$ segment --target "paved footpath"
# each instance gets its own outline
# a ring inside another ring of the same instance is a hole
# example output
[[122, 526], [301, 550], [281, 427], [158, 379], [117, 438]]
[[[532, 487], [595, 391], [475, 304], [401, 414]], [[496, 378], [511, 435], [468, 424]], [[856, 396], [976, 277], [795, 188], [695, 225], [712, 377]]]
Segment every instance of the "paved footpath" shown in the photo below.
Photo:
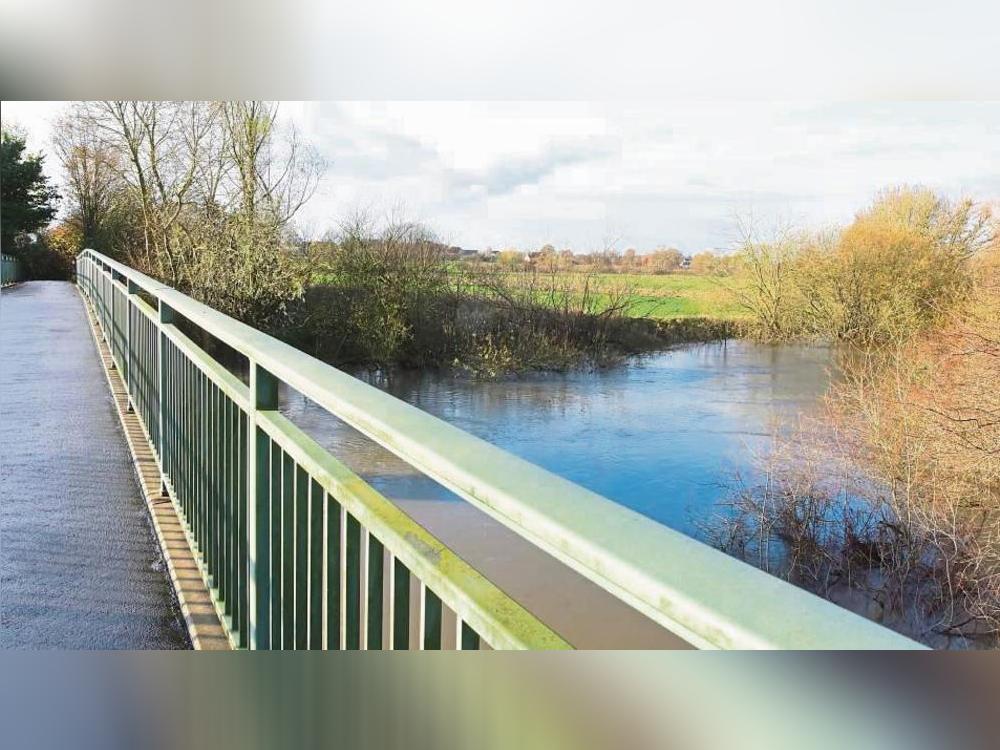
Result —
[[0, 648], [51, 649], [168, 649], [189, 647], [179, 615], [90, 330], [82, 300], [70, 282], [28, 282], [0, 292]]

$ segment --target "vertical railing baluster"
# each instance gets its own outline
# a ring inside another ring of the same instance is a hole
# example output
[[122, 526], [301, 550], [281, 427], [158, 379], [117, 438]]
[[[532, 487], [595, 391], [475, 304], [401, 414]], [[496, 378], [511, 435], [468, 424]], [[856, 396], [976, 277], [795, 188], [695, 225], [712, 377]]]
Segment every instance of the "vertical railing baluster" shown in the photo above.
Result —
[[257, 412], [261, 410], [275, 410], [278, 406], [278, 383], [274, 376], [251, 360], [250, 367], [247, 461], [247, 537], [249, 640], [250, 649], [266, 649], [270, 647], [269, 616], [270, 609], [269, 560], [270, 442], [268, 437], [258, 425]]
[[179, 353], [179, 361], [184, 373], [183, 398], [183, 417], [182, 448], [184, 452], [183, 471], [183, 482], [181, 492], [182, 501], [185, 511], [185, 516], [188, 526], [193, 532], [195, 517], [193, 473], [193, 411], [194, 387], [193, 368], [183, 353]]
[[134, 333], [133, 328], [133, 297], [140, 288], [129, 278], [126, 282], [127, 286], [126, 307], [127, 320], [126, 343], [127, 358], [126, 372], [127, 378], [126, 387], [128, 396], [127, 401], [127, 410], [130, 412], [134, 411], [133, 398], [133, 385], [135, 364], [133, 352]]
[[341, 504], [339, 511], [339, 530], [338, 534], [339, 540], [339, 547], [338, 551], [339, 559], [338, 571], [339, 575], [338, 588], [338, 599], [339, 625], [338, 648], [344, 651], [347, 647], [347, 637], [349, 614], [347, 607], [347, 582], [348, 578], [347, 571], [348, 556], [347, 551], [348, 544], [347, 539], [347, 511]]
[[282, 647], [282, 633], [283, 623], [281, 615], [282, 601], [282, 545], [281, 534], [283, 518], [282, 507], [283, 474], [282, 449], [272, 440], [270, 446], [270, 474], [269, 515], [270, 525], [269, 529], [270, 561], [269, 586], [270, 598], [270, 635], [271, 648], [279, 651]]
[[388, 548], [384, 546], [382, 563], [383, 569], [383, 593], [382, 616], [382, 649], [391, 650], [395, 647], [393, 643], [395, 614], [394, 608], [395, 596], [395, 558]]
[[331, 574], [331, 566], [335, 558], [331, 553], [331, 544], [334, 540], [334, 535], [330, 533], [330, 508], [331, 500], [323, 490], [322, 495], [322, 544], [321, 623], [321, 648], [325, 650], [332, 648], [330, 636], [333, 609], [330, 605], [330, 591], [331, 581], [335, 579]]
[[317, 650], [323, 648], [323, 607], [325, 592], [323, 587], [325, 563], [324, 556], [324, 493], [321, 485], [314, 479], [310, 479], [310, 501], [308, 525], [309, 545], [309, 558], [307, 576], [308, 580], [309, 602], [308, 649]]
[[249, 561], [248, 548], [250, 535], [257, 532], [248, 527], [247, 517], [257, 499], [248, 493], [248, 469], [250, 464], [249, 437], [252, 433], [248, 430], [249, 415], [235, 408], [234, 425], [238, 449], [235, 453], [236, 467], [237, 529], [234, 541], [237, 548], [236, 559], [238, 586], [237, 598], [239, 602], [241, 639], [242, 645], [249, 647], [251, 608], [249, 597]]
[[232, 562], [233, 558], [232, 543], [234, 525], [232, 515], [233, 508], [231, 479], [233, 462], [232, 458], [231, 399], [220, 390], [220, 413], [218, 418], [220, 427], [220, 464], [218, 468], [220, 487], [220, 513], [221, 525], [220, 534], [221, 544], [220, 567], [223, 578], [223, 589], [221, 595], [231, 622], [233, 631], [238, 631], [239, 627], [236, 603], [233, 592]]
[[[179, 395], [180, 384], [176, 362], [176, 357], [173, 348], [161, 349], [161, 356], [166, 357], [166, 361], [160, 360], [159, 365], [166, 373], [169, 402], [169, 417], [160, 412], [160, 420], [161, 439], [166, 439], [169, 461], [165, 469], [165, 474], [176, 487], [175, 477], [178, 458], [178, 416], [180, 400]], [[159, 333], [157, 333], [157, 341], [159, 346]], [[159, 399], [165, 398], [161, 392]]]
[[324, 626], [324, 648], [334, 650], [343, 648], [343, 588], [342, 584], [343, 544], [343, 513], [341, 505], [327, 494], [324, 504], [324, 508], [326, 536], [324, 546], [326, 560], [324, 586], [325, 595]]
[[295, 465], [291, 456], [283, 452], [281, 505], [281, 555], [282, 565], [281, 588], [282, 648], [286, 650], [293, 650], [295, 646], [295, 600], [294, 571], [295, 559], [294, 555], [295, 533]]
[[211, 470], [213, 479], [215, 531], [214, 537], [215, 549], [215, 563], [218, 581], [219, 595], [227, 607], [230, 603], [224, 598], [226, 577], [224, 536], [225, 526], [223, 511], [225, 506], [223, 492], [224, 466], [223, 453], [225, 446], [225, 441], [222, 426], [223, 393], [221, 388], [215, 386], [212, 418], [213, 438], [213, 450], [214, 464]]
[[219, 415], [221, 403], [221, 390], [209, 379], [209, 410], [208, 414], [209, 430], [209, 440], [208, 451], [210, 458], [208, 467], [210, 508], [210, 527], [212, 562], [211, 572], [214, 585], [220, 598], [224, 590], [224, 569], [222, 565], [222, 551], [221, 492], [220, 481], [222, 476], [221, 467], [221, 449], [223, 444], [219, 429]]
[[[164, 427], [168, 416], [166, 412], [164, 395], [167, 389], [167, 369], [164, 365], [165, 361], [165, 350], [167, 346], [167, 338], [163, 327], [176, 321], [176, 313], [162, 300], [158, 300], [158, 320], [157, 325], [158, 357], [157, 368], [158, 396], [157, 400], [159, 441], [162, 447], [164, 439]], [[161, 470], [161, 493], [164, 497], [167, 493], [166, 475]], [[171, 415], [171, 419], [176, 419], [176, 415]]]
[[441, 610], [441, 637], [440, 646], [442, 650], [457, 650], [461, 639], [461, 620], [451, 608], [442, 603]]
[[367, 572], [363, 583], [366, 599], [366, 614], [361, 626], [365, 629], [367, 636], [366, 649], [383, 649], [383, 629], [382, 625], [384, 614], [383, 580], [384, 576], [383, 544], [370, 532], [367, 536]]
[[359, 537], [359, 552], [358, 575], [359, 580], [358, 593], [359, 598], [358, 611], [358, 649], [367, 650], [368, 646], [368, 583], [369, 561], [369, 531], [362, 526]]
[[409, 571], [402, 562], [396, 559], [393, 568], [393, 634], [392, 638], [394, 650], [406, 650], [409, 645], [410, 619], [409, 603], [410, 595], [410, 582], [412, 577]]
[[365, 586], [361, 574], [363, 529], [357, 518], [348, 512], [346, 516], [346, 593], [346, 607], [344, 619], [346, 623], [346, 648], [350, 650], [358, 650], [361, 646], [362, 623], [361, 618], [361, 603]]
[[199, 460], [198, 467], [200, 507], [200, 514], [199, 546], [209, 574], [209, 582], [211, 586], [212, 554], [209, 493], [210, 487], [210, 456], [209, 441], [210, 407], [209, 380], [201, 369], [197, 368], [199, 384], [199, 392], [198, 425], [200, 440], [198, 455]]
[[309, 478], [304, 468], [296, 465], [295, 476], [295, 486], [294, 549], [295, 558], [294, 569], [294, 592], [295, 600], [294, 607], [295, 649], [304, 650], [308, 648], [308, 616], [309, 594], [308, 584], [309, 562], [309, 521], [310, 505]]
[[193, 536], [198, 556], [204, 566], [205, 560], [205, 539], [203, 533], [203, 506], [202, 487], [204, 474], [203, 469], [203, 455], [202, 424], [203, 404], [202, 400], [203, 392], [203, 381], [201, 372], [189, 358], [194, 386], [192, 408], [192, 463], [193, 529]]

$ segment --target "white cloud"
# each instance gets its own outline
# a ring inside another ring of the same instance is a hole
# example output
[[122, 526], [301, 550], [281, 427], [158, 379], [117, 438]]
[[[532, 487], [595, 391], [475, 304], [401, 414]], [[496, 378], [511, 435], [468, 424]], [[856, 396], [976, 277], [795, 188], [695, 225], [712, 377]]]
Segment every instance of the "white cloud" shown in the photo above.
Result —
[[[353, 103], [285, 103], [283, 112], [327, 159], [329, 167], [316, 195], [300, 216], [309, 232], [323, 233], [353, 208], [405, 206], [410, 217], [426, 221], [447, 240], [469, 247], [538, 246], [546, 242], [582, 249], [601, 247], [610, 236], [642, 250], [669, 243], [689, 250], [726, 245], [732, 238], [735, 215], [751, 210], [766, 223], [783, 218], [810, 225], [845, 221], [881, 187], [905, 182], [924, 184], [953, 196], [1000, 197], [1000, 103], [669, 103], [471, 102]], [[45, 148], [46, 122], [58, 109], [49, 103], [4, 103], [4, 117], [19, 120], [30, 132], [33, 148]]]
[[54, 162], [56, 157], [49, 155], [51, 151], [50, 144], [52, 121], [57, 117], [64, 106], [64, 102], [38, 101], [25, 102], [15, 101], [3, 101], [0, 114], [4, 124], [11, 123], [20, 127], [26, 132], [28, 148], [35, 152], [41, 152], [47, 154], [47, 161]]
[[[308, 210], [318, 225], [356, 203], [406, 204], [411, 214], [430, 223], [453, 241], [473, 247], [515, 245], [530, 248], [549, 241], [581, 248], [600, 247], [611, 235], [643, 250], [668, 242], [691, 250], [730, 242], [736, 214], [751, 211], [764, 221], [790, 220], [809, 225], [845, 221], [881, 187], [904, 182], [925, 184], [954, 196], [968, 194], [982, 198], [1000, 195], [1000, 177], [993, 165], [1000, 163], [1000, 104], [927, 103], [909, 104], [656, 103], [643, 105], [560, 103], [458, 103], [310, 105], [296, 119], [327, 124], [327, 132], [312, 128], [334, 162], [324, 184], [336, 184], [337, 201], [317, 201]], [[360, 148], [339, 151], [335, 143], [352, 138]]]

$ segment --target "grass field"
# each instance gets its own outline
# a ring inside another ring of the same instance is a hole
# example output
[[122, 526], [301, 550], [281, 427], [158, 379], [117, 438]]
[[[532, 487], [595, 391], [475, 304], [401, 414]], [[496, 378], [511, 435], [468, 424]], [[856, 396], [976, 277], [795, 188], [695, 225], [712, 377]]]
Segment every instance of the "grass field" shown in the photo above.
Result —
[[[522, 285], [538, 301], [544, 304], [554, 296], [547, 291], [554, 288], [571, 293], [577, 303], [582, 297], [584, 286], [588, 285], [593, 307], [599, 310], [607, 306], [612, 298], [617, 298], [626, 291], [630, 299], [627, 314], [633, 317], [648, 317], [653, 319], [706, 318], [722, 320], [738, 320], [746, 315], [734, 301], [728, 289], [733, 283], [733, 278], [721, 279], [713, 276], [679, 273], [659, 275], [645, 274], [587, 273], [561, 271], [554, 274], [540, 272], [536, 274], [513, 272], [503, 274], [515, 288]], [[477, 287], [475, 280], [465, 276], [463, 282], [466, 289]], [[329, 278], [317, 274], [313, 283], [329, 283]], [[461, 267], [455, 266], [451, 270], [456, 271]]]
[[[724, 319], [738, 319], [744, 314], [731, 298], [730, 294], [717, 277], [678, 273], [665, 275], [633, 274], [598, 274], [595, 279], [600, 288], [615, 289], [628, 289], [631, 293], [632, 301], [629, 312], [636, 317], [649, 317], [659, 319], [701, 317]], [[727, 279], [725, 284], [731, 284], [731, 280]]]
[[515, 282], [521, 278], [525, 284], [535, 284], [537, 300], [544, 303], [549, 296], [545, 290], [553, 287], [573, 292], [577, 302], [582, 298], [584, 285], [589, 285], [589, 293], [599, 311], [626, 292], [629, 298], [628, 314], [633, 317], [648, 317], [654, 319], [707, 318], [723, 320], [738, 320], [746, 315], [732, 298], [730, 290], [734, 279], [683, 273], [661, 275], [633, 274], [559, 272], [555, 274], [540, 274], [533, 282], [530, 275], [512, 274], [508, 277]]

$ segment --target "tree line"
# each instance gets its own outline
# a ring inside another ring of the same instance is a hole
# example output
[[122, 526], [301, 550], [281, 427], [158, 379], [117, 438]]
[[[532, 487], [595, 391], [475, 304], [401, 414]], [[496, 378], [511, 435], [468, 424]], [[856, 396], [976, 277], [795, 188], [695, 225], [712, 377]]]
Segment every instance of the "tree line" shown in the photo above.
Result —
[[568, 248], [559, 251], [549, 243], [534, 251], [524, 251], [512, 248], [495, 251], [489, 250], [456, 256], [461, 260], [472, 264], [493, 263], [508, 270], [521, 270], [549, 272], [566, 271], [608, 273], [665, 274], [687, 271], [697, 274], [712, 275], [726, 275], [734, 270], [734, 257], [729, 253], [706, 250], [688, 256], [676, 248], [660, 247], [646, 253], [639, 253], [634, 247], [622, 251], [612, 248], [591, 252], [576, 252]]

